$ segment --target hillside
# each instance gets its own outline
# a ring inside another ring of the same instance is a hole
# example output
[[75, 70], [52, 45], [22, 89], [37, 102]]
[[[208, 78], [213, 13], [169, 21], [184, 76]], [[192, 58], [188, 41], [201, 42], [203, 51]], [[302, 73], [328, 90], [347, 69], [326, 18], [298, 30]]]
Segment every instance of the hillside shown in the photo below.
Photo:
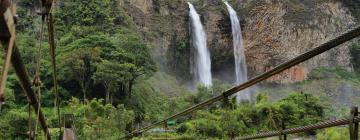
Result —
[[[41, 2], [29, 0], [16, 1], [18, 19], [16, 27], [16, 46], [20, 51], [27, 72], [31, 80], [40, 79], [40, 83], [32, 86], [41, 105], [52, 139], [58, 139], [64, 133], [59, 129], [66, 125], [64, 114], [73, 115], [73, 124], [76, 128], [77, 139], [119, 139], [134, 131], [216, 96], [235, 85], [235, 69], [232, 26], [226, 5], [220, 0], [58, 0], [52, 10], [55, 31], [56, 61], [60, 103], [58, 116], [55, 104], [55, 94], [49, 45], [48, 15], [41, 16]], [[199, 111], [167, 122], [165, 126], [158, 126], [133, 139], [233, 139], [240, 136], [281, 129], [283, 125], [290, 128], [315, 123], [326, 120], [348, 117], [350, 107], [360, 105], [360, 39], [357, 38], [259, 83], [251, 88], [251, 100], [239, 102], [232, 96], [228, 102], [218, 102], [203, 108]], [[252, 78], [273, 68], [359, 25], [360, 19], [360, 0], [229, 0], [229, 4], [236, 10], [241, 26], [246, 63], [247, 77]], [[5, 101], [0, 110], [0, 139], [28, 139], [34, 132], [34, 139], [45, 139], [37, 120], [37, 111], [30, 108], [29, 100], [14, 70], [10, 69], [5, 95]], [[191, 44], [191, 19], [187, 2], [191, 2], [200, 16], [199, 25], [203, 26], [207, 43], [205, 48], [210, 50], [212, 80], [211, 86], [195, 84], [194, 76], [190, 71], [195, 45]], [[348, 139], [346, 127], [333, 128], [291, 135], [290, 138], [310, 138], [315, 137], [322, 140]], [[4, 58], [0, 58], [0, 67], [4, 62]], [[1, 50], [0, 55], [5, 55]]]

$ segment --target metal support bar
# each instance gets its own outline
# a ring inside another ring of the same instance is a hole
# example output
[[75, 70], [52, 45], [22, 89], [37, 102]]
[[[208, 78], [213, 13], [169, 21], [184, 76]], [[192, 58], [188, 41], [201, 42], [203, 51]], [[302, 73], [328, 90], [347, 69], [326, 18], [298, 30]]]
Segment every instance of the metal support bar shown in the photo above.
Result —
[[[263, 133], [261, 133], [249, 136], [242, 137], [237, 139], [238, 140], [251, 140], [255, 139], [266, 138], [271, 137], [278, 136], [281, 134], [291, 134], [305, 132], [307, 131], [321, 129], [326, 128], [343, 125], [349, 125], [347, 124], [351, 123], [351, 119], [341, 119], [339, 120], [327, 121], [309, 125], [305, 126], [298, 127], [294, 128], [286, 129], [281, 132], [282, 131], [271, 131]], [[353, 119], [353, 121], [358, 123], [360, 119], [360, 117], [358, 116]]]
[[130, 138], [142, 133], [159, 125], [171, 119], [190, 114], [191, 113], [213, 103], [221, 100], [225, 97], [231, 96], [232, 95], [240, 91], [252, 86], [265, 80], [290, 68], [318, 55], [323, 53], [352, 39], [360, 35], [360, 26], [359, 26], [331, 40], [326, 43], [311, 50], [297, 57], [278, 66], [273, 69], [258, 76], [240, 85], [234, 87], [224, 92], [220, 95], [211, 98], [205, 101], [191, 107], [181, 112], [175, 114], [160, 121], [154, 123], [139, 130], [134, 131], [128, 135], [122, 138]]

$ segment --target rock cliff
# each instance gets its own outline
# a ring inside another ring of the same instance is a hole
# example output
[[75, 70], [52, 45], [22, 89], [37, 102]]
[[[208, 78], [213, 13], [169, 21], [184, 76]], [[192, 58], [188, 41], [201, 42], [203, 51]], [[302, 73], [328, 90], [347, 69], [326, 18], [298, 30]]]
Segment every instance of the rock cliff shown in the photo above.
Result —
[[[233, 0], [229, 2], [238, 12], [242, 25], [246, 56], [248, 65], [249, 77], [252, 77], [274, 67], [279, 64], [297, 56], [302, 53], [315, 47], [336, 36], [350, 28], [355, 26], [355, 20], [346, 6], [340, 0], [322, 0], [320, 1], [310, 0]], [[126, 12], [143, 38], [153, 46], [153, 51], [154, 57], [159, 63], [162, 70], [166, 71], [170, 71], [179, 76], [185, 82], [189, 77], [189, 61], [190, 47], [188, 41], [188, 7], [185, 0], [121, 0], [120, 5]], [[193, 3], [201, 16], [208, 38], [208, 47], [210, 48], [212, 63], [212, 69], [215, 78], [226, 80], [231, 82], [235, 80], [234, 75], [233, 54], [230, 19], [228, 17], [225, 5], [219, 0], [186, 0]], [[306, 79], [309, 72], [316, 67], [341, 67], [351, 69], [349, 50], [344, 43], [343, 47], [339, 47], [298, 66], [288, 70], [282, 74], [268, 80], [269, 82], [284, 83], [290, 83]]]

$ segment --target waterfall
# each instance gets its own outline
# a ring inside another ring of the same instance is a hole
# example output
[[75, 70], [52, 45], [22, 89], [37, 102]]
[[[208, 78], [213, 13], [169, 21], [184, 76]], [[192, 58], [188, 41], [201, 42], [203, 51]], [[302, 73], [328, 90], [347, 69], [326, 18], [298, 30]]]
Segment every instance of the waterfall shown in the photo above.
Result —
[[[234, 53], [235, 63], [236, 83], [237, 84], [241, 84], [247, 81], [248, 80], [247, 73], [247, 66], [245, 57], [244, 53], [244, 49], [241, 31], [241, 28], [239, 20], [235, 10], [230, 6], [228, 2], [224, 1], [224, 2], [227, 7], [231, 22], [232, 29], [233, 43]], [[238, 93], [236, 98], [239, 103], [242, 100], [250, 100], [250, 93], [249, 89], [244, 89], [246, 90], [241, 91]]]
[[210, 55], [209, 51], [207, 47], [206, 39], [206, 35], [202, 25], [201, 22], [200, 18], [194, 7], [191, 3], [188, 3], [190, 9], [189, 13], [190, 21], [190, 32], [191, 36], [190, 43], [193, 48], [194, 52], [191, 61], [193, 65], [191, 68], [191, 72], [195, 78], [196, 84], [200, 84], [208, 87], [212, 86], [211, 64]]

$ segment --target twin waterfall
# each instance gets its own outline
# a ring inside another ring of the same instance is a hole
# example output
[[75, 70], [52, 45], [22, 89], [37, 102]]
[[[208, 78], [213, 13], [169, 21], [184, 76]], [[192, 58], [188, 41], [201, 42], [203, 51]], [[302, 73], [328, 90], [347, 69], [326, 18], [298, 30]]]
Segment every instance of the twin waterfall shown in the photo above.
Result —
[[[232, 29], [233, 43], [234, 53], [235, 63], [236, 83], [238, 85], [243, 83], [247, 81], [248, 80], [247, 73], [247, 68], [245, 56], [244, 51], [243, 41], [242, 39], [241, 28], [239, 20], [235, 10], [229, 5], [227, 1], [223, 1], [227, 7], [231, 22]], [[241, 100], [250, 100], [250, 94], [248, 89], [243, 90], [238, 93], [237, 94], [237, 103]]]
[[201, 22], [199, 14], [197, 13], [194, 7], [191, 3], [187, 3], [189, 4], [190, 12], [189, 11], [190, 22], [190, 30], [191, 36], [190, 43], [192, 47], [194, 47], [195, 52], [194, 53], [193, 60], [191, 60], [193, 65], [191, 69], [191, 71], [193, 74], [196, 81], [196, 84], [200, 84], [207, 87], [211, 87], [212, 85], [211, 65], [210, 54], [209, 49], [208, 51], [207, 44], [206, 35], [202, 25]]
[[[191, 36], [190, 43], [195, 51], [191, 60], [192, 64], [191, 72], [195, 78], [196, 84], [204, 85], [204, 86], [208, 87], [212, 86], [211, 63], [209, 50], [208, 50], [206, 41], [206, 35], [204, 30], [199, 16], [194, 7], [191, 3], [188, 3], [190, 10], [189, 14], [190, 18], [190, 30]], [[243, 83], [247, 81], [247, 69], [242, 38], [241, 31], [240, 23], [237, 15], [235, 10], [227, 3], [229, 2], [223, 1], [227, 7], [229, 15], [231, 20], [233, 41], [235, 64], [236, 81], [236, 85]], [[239, 92], [236, 98], [239, 103], [242, 100], [250, 100], [250, 95], [248, 89]]]

